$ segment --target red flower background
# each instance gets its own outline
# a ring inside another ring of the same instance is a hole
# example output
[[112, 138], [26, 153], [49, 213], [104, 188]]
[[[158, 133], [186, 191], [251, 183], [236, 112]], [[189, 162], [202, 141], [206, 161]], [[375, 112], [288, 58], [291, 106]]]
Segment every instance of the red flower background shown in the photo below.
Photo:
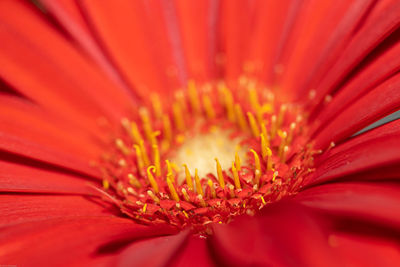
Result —
[[[43, 0], [35, 5], [27, 1], [2, 0], [0, 4], [0, 75], [1, 79], [0, 110], [0, 264], [15, 264], [19, 266], [102, 265], [143, 266], [210, 266], [214, 265], [245, 266], [398, 266], [400, 262], [399, 244], [400, 222], [399, 168], [400, 164], [400, 121], [396, 120], [359, 135], [352, 136], [365, 127], [400, 108], [400, 34], [400, 4], [398, 0], [284, 1], [205, 1], [101, 1]], [[214, 234], [205, 239], [190, 232], [163, 225], [148, 226], [136, 223], [112, 208], [105, 208], [102, 200], [94, 195], [88, 184], [101, 182], [101, 175], [88, 163], [103, 154], [106, 135], [101, 126], [102, 118], [106, 118], [115, 129], [128, 110], [146, 102], [150, 90], [166, 97], [176, 88], [185, 86], [189, 77], [201, 82], [222, 79], [232, 85], [244, 71], [274, 89], [280, 100], [304, 103], [310, 113], [309, 123], [315, 147], [324, 151], [315, 157], [315, 169], [308, 182], [296, 196], [268, 205], [253, 217], [239, 217], [230, 224], [213, 226]], [[337, 145], [327, 149], [332, 141]]]

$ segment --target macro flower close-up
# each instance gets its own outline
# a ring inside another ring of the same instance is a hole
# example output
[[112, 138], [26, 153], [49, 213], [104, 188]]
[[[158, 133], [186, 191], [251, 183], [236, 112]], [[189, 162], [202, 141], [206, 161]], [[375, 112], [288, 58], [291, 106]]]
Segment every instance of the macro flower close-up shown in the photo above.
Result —
[[1, 0], [0, 5], [0, 266], [400, 266], [400, 62], [400, 2], [395, 0], [208, 0]]

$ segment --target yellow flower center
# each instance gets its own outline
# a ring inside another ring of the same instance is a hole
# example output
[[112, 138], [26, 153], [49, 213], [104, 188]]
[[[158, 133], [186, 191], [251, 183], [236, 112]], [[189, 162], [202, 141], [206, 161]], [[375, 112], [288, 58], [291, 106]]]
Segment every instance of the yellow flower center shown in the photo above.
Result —
[[174, 99], [162, 102], [159, 95], [152, 96], [149, 105], [136, 110], [130, 119], [125, 118], [121, 120], [121, 131], [113, 142], [111, 152], [104, 156], [100, 165], [104, 175], [103, 186], [104, 195], [116, 203], [123, 213], [144, 224], [165, 223], [181, 227], [192, 227], [201, 232], [207, 232], [209, 223], [229, 223], [235, 216], [243, 214], [254, 215], [257, 211], [270, 203], [297, 192], [301, 186], [306, 175], [311, 171], [313, 150], [305, 137], [306, 127], [300, 106], [279, 103], [271, 92], [254, 82], [239, 84], [235, 90], [229, 89], [224, 83], [199, 85], [190, 80], [187, 90], [176, 93]]

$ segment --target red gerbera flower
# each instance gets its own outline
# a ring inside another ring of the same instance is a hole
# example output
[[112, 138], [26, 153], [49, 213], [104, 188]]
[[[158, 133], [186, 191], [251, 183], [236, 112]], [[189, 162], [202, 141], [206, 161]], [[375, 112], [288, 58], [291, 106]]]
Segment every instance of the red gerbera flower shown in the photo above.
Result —
[[223, 265], [240, 266], [397, 266], [400, 262], [398, 238], [400, 222], [399, 174], [400, 158], [400, 120], [395, 120], [377, 127], [373, 123], [399, 109], [400, 105], [400, 14], [400, 5], [397, 0], [289, 1], [185, 1], [58, 1], [44, 0], [36, 2], [4, 0], [0, 2], [0, 72], [2, 91], [0, 95], [0, 212], [0, 265], [37, 266], [41, 265], [202, 266]]

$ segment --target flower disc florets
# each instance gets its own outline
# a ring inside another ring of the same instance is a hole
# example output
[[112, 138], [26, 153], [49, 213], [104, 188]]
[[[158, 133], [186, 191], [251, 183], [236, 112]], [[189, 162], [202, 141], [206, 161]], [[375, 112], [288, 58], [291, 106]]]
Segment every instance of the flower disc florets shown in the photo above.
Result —
[[[189, 226], [201, 232], [207, 231], [209, 223], [228, 223], [236, 216], [244, 214], [252, 215], [265, 206], [282, 198], [297, 193], [302, 184], [304, 177], [311, 171], [313, 150], [306, 137], [306, 128], [301, 107], [295, 105], [280, 103], [276, 100], [273, 93], [253, 82], [240, 85], [234, 90], [230, 90], [224, 83], [199, 85], [190, 80], [187, 90], [176, 93], [172, 103], [162, 103], [157, 95], [151, 97], [151, 104], [147, 107], [142, 107], [129, 119], [123, 117], [120, 136], [113, 140], [112, 152], [104, 156], [100, 165], [104, 175], [103, 190], [104, 194], [119, 207], [122, 212], [138, 222], [149, 224], [166, 223], [182, 228]], [[210, 169], [210, 160], [214, 167]]]

